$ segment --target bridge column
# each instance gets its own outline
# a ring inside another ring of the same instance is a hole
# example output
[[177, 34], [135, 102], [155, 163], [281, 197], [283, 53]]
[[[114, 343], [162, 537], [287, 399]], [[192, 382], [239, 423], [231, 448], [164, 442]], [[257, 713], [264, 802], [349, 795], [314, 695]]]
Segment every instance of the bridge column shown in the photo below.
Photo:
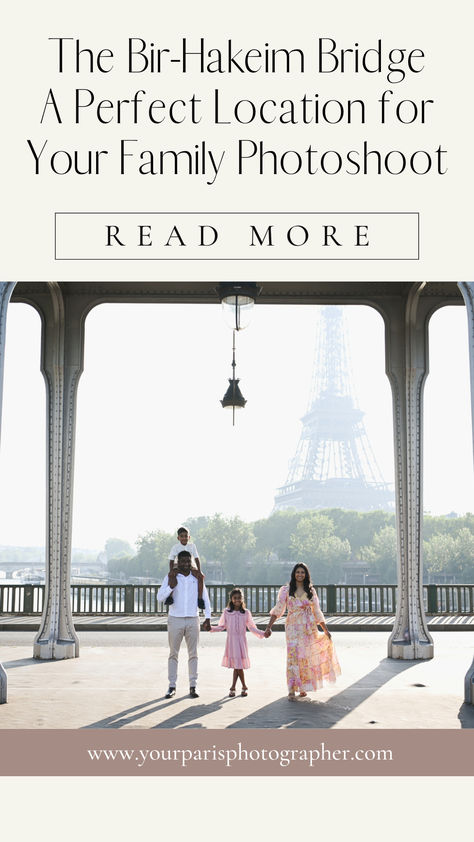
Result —
[[388, 643], [388, 656], [395, 659], [427, 659], [433, 657], [433, 641], [428, 631], [423, 604], [422, 577], [422, 400], [424, 383], [428, 370], [428, 353], [427, 340], [428, 306], [420, 297], [425, 283], [418, 283], [413, 285], [405, 301], [394, 301], [386, 309], [386, 369], [392, 389], [394, 424], [397, 540], [398, 550], [398, 591], [396, 620]]
[[[1, 431], [3, 393], [3, 385], [4, 365], [6, 341], [6, 322], [8, 305], [12, 291], [16, 282], [7, 282], [1, 281], [0, 284], [0, 433]], [[0, 704], [7, 703], [7, 675], [0, 661]]]
[[46, 571], [45, 602], [40, 627], [34, 642], [33, 658], [58, 660], [79, 657], [79, 642], [73, 624], [70, 597], [72, 506], [73, 476], [77, 387], [83, 367], [83, 343], [84, 329], [82, 309], [74, 302], [74, 296], [64, 296], [58, 283], [49, 283], [49, 294], [39, 302], [43, 321], [42, 344], [42, 370], [46, 384], [47, 410], [47, 502]]
[[[474, 282], [460, 282], [458, 285], [463, 296], [467, 311], [468, 323], [469, 350], [470, 362], [470, 385], [472, 426], [473, 442], [473, 457], [474, 455]], [[474, 704], [474, 658], [472, 664], [465, 677], [465, 702], [469, 704]]]

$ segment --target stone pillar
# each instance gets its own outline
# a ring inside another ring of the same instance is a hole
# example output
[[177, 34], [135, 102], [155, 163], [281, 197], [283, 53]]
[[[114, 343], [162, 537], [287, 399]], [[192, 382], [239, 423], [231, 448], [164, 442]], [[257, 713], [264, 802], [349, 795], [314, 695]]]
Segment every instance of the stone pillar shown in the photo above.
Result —
[[83, 367], [83, 350], [84, 320], [81, 308], [74, 304], [74, 296], [63, 296], [60, 285], [51, 282], [48, 286], [49, 293], [40, 304], [43, 325], [42, 340], [42, 370], [46, 384], [47, 412], [47, 478], [48, 488], [47, 501], [46, 570], [45, 604], [39, 630], [34, 642], [33, 657], [40, 659], [65, 659], [79, 656], [79, 642], [73, 625], [70, 596], [72, 506], [73, 474], [77, 387]]
[[388, 656], [397, 659], [427, 659], [433, 657], [433, 642], [428, 630], [423, 606], [422, 577], [422, 402], [424, 384], [428, 369], [427, 327], [428, 321], [428, 304], [420, 298], [425, 283], [418, 283], [413, 285], [405, 300], [394, 301], [386, 310], [386, 369], [392, 389], [394, 424], [396, 501], [397, 540], [398, 548], [398, 591], [396, 620], [388, 643]]
[[[471, 407], [473, 445], [473, 457], [474, 455], [474, 282], [460, 282], [458, 285], [463, 296], [467, 311], [470, 365], [470, 385]], [[474, 659], [465, 677], [465, 702], [469, 704], [474, 704]]]
[[[8, 305], [12, 291], [16, 282], [7, 282], [1, 281], [0, 284], [0, 434], [1, 432], [2, 409], [3, 395], [3, 385], [4, 365], [6, 341], [6, 322]], [[7, 702], [7, 675], [0, 661], [0, 704]]]

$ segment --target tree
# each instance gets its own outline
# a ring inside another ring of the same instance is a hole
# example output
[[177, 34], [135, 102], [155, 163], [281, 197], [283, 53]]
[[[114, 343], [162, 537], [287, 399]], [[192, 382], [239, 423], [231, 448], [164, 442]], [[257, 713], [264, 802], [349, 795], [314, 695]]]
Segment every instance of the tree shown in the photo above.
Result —
[[185, 520], [182, 525], [186, 527], [189, 531], [191, 536], [191, 540], [198, 544], [198, 550], [200, 550], [198, 542], [200, 541], [201, 535], [206, 528], [210, 520], [209, 516], [197, 516]]
[[376, 575], [382, 583], [386, 584], [395, 583], [397, 580], [397, 536], [395, 527], [391, 526], [385, 526], [377, 532], [372, 541], [371, 545], [362, 547], [360, 551], [360, 559], [370, 564], [372, 568], [372, 575]]
[[438, 574], [452, 576], [455, 580], [463, 582], [473, 581], [474, 575], [474, 535], [470, 529], [463, 527], [456, 536], [440, 533], [436, 534], [428, 541], [424, 542], [424, 556], [426, 568], [433, 579]]
[[136, 540], [137, 551], [134, 556], [121, 555], [108, 561], [108, 571], [114, 577], [118, 578], [122, 576], [126, 578], [139, 577], [162, 579], [168, 571], [169, 567], [168, 557], [171, 547], [175, 541], [173, 535], [160, 530], [150, 531]]
[[462, 529], [467, 529], [472, 534], [474, 534], [474, 514], [468, 513], [460, 517], [437, 516], [425, 515], [423, 525], [424, 541], [430, 541], [433, 536], [439, 534], [448, 534], [454, 537], [460, 533]]
[[169, 569], [169, 552], [175, 541], [175, 536], [161, 530], [155, 530], [147, 533], [137, 539], [136, 569], [140, 571], [132, 575], [162, 578], [166, 575]]
[[456, 549], [455, 559], [456, 565], [460, 579], [465, 583], [474, 581], [474, 532], [470, 529], [464, 526], [460, 531], [455, 540], [455, 551]]
[[130, 544], [125, 540], [118, 538], [108, 538], [105, 543], [105, 553], [108, 561], [112, 559], [117, 559], [123, 557], [131, 557], [133, 554], [133, 550]]
[[219, 562], [221, 577], [224, 581], [238, 583], [247, 581], [248, 573], [248, 563], [255, 545], [255, 538], [251, 525], [244, 522], [238, 517], [224, 517], [221, 513], [216, 513], [210, 518], [206, 527], [200, 534], [200, 542], [202, 546], [202, 556], [207, 561]]
[[291, 558], [291, 537], [303, 515], [295, 510], [283, 510], [272, 513], [268, 518], [256, 521], [253, 525], [253, 529], [256, 540], [256, 552], [268, 561], [274, 553], [281, 560], [285, 560]]
[[107, 568], [108, 576], [112, 579], [129, 579], [131, 576], [140, 575], [135, 572], [136, 565], [135, 560], [136, 556], [119, 556], [121, 557], [110, 559], [107, 563]]
[[295, 563], [303, 562], [310, 568], [313, 580], [320, 584], [333, 582], [340, 578], [340, 566], [351, 558], [351, 548], [348, 539], [342, 540], [334, 534], [334, 524], [328, 516], [318, 512], [313, 512], [302, 517], [291, 537], [290, 545]]
[[429, 574], [434, 575], [441, 573], [446, 576], [450, 571], [450, 562], [454, 555], [454, 548], [455, 542], [452, 536], [445, 534], [434, 534], [430, 541], [424, 542], [424, 560], [426, 568]]
[[359, 552], [361, 547], [371, 544], [376, 533], [380, 531], [384, 526], [394, 526], [395, 515], [381, 510], [376, 510], [368, 512], [361, 512], [349, 510], [337, 509], [327, 509], [320, 512], [328, 517], [333, 521], [335, 534], [340, 538], [349, 540], [352, 550], [356, 556]]

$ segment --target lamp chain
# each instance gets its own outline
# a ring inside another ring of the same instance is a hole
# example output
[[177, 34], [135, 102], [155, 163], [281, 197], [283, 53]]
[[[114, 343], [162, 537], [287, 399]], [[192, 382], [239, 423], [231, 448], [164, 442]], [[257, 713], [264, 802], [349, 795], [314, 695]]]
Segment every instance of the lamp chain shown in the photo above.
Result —
[[233, 354], [232, 365], [233, 373], [232, 371], [233, 389], [233, 404], [232, 408], [233, 418], [233, 426], [235, 426], [235, 370], [236, 366], [235, 357], [235, 328], [233, 331]]

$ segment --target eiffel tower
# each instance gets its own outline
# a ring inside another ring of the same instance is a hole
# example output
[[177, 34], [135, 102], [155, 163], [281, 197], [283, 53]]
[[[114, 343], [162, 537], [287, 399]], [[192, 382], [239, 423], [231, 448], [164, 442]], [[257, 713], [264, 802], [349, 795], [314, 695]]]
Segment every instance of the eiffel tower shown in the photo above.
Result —
[[287, 480], [275, 496], [274, 510], [290, 509], [305, 510], [328, 508], [339, 508], [363, 511], [378, 509], [392, 510], [394, 505], [394, 493], [384, 481], [368, 438], [363, 420], [364, 413], [359, 409], [352, 393], [348, 347], [344, 329], [343, 307], [339, 306], [327, 306], [322, 308], [308, 410], [302, 419], [303, 426], [295, 457], [291, 461]]

